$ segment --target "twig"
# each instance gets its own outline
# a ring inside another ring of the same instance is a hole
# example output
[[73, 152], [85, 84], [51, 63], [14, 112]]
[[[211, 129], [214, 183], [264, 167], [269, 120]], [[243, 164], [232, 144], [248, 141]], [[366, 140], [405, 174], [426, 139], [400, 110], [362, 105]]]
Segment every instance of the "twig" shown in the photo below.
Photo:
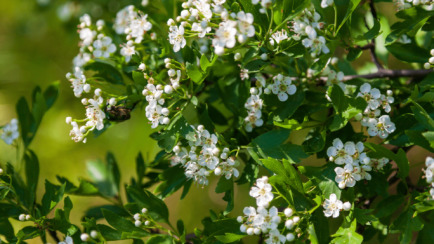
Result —
[[[375, 52], [375, 39], [372, 39], [369, 48], [371, 56], [371, 58], [374, 63], [379, 71], [384, 69], [377, 56]], [[377, 13], [374, 4], [374, 0], [370, 0], [369, 3], [371, 13], [375, 21], [377, 18]], [[366, 27], [369, 29], [369, 28], [365, 22]]]

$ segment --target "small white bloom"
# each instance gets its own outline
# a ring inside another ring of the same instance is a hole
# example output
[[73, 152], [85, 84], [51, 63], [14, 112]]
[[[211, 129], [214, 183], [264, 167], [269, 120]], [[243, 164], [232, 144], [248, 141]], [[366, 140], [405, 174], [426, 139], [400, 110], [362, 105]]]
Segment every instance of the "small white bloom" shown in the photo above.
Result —
[[346, 187], [354, 187], [357, 181], [361, 180], [360, 169], [358, 166], [354, 166], [350, 164], [345, 164], [344, 168], [338, 167], [335, 168], [336, 175], [335, 180], [338, 184], [339, 188], [343, 189]]
[[186, 41], [184, 37], [184, 28], [182, 25], [178, 28], [177, 26], [170, 26], [169, 31], [169, 41], [173, 46], [173, 51], [176, 52], [177, 52], [186, 45]]
[[19, 137], [19, 133], [18, 120], [14, 118], [14, 119], [11, 120], [10, 123], [6, 124], [3, 128], [3, 133], [2, 131], [1, 137], [5, 142], [6, 144], [10, 145]]
[[269, 203], [273, 200], [274, 196], [272, 192], [272, 187], [268, 182], [268, 177], [264, 176], [263, 177], [256, 180], [256, 186], [252, 187], [249, 193], [252, 197], [256, 198], [257, 205], [260, 206], [267, 207]]
[[329, 197], [329, 199], [325, 199], [324, 203], [323, 204], [324, 209], [324, 213], [326, 217], [330, 217], [337, 218], [339, 215], [341, 209], [342, 211], [343, 205], [342, 201], [338, 200], [336, 195], [335, 194], [331, 194]]

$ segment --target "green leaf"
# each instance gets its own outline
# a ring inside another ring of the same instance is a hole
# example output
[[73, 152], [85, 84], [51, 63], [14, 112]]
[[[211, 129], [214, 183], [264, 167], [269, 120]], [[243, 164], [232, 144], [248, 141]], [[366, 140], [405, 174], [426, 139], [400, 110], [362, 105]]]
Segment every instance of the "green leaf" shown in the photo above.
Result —
[[35, 200], [39, 174], [39, 163], [37, 157], [33, 151], [32, 150], [28, 150], [24, 157], [25, 165], [25, 169], [28, 191], [29, 189], [30, 198], [29, 202], [33, 205], [33, 204]]
[[426, 132], [422, 133], [422, 134], [429, 143], [431, 148], [434, 148], [434, 131], [430, 131]]
[[289, 136], [291, 131], [282, 129], [283, 130], [273, 130], [263, 134], [254, 139], [250, 145], [252, 146], [248, 149], [250, 154], [253, 156], [256, 154], [261, 156], [261, 158], [267, 158], [269, 157], [277, 159], [286, 159], [291, 160], [297, 163], [303, 158], [309, 157], [303, 150], [301, 146], [289, 143], [285, 143]]
[[65, 188], [65, 184], [61, 185], [63, 186], [58, 186], [51, 183], [47, 180], [45, 182], [45, 194], [43, 195], [42, 202], [41, 214], [43, 215], [47, 215], [62, 199], [64, 194]]
[[405, 44], [399, 43], [395, 43], [386, 46], [387, 50], [398, 59], [402, 61], [409, 62], [425, 63], [430, 58], [429, 54], [429, 50], [424, 49], [420, 47], [413, 43], [409, 44]]
[[[114, 162], [110, 160], [111, 161], [106, 164], [100, 161], [91, 161], [87, 163], [87, 171], [94, 183], [93, 183], [97, 188], [100, 194], [104, 196], [111, 197], [118, 195], [119, 188], [117, 182], [119, 178], [117, 166]], [[109, 156], [106, 158], [109, 159]]]
[[380, 33], [381, 26], [380, 22], [376, 19], [374, 19], [374, 24], [372, 28], [367, 32], [360, 36], [356, 37], [357, 40], [370, 40], [376, 38]]
[[230, 243], [238, 241], [247, 235], [243, 235], [231, 233], [225, 233], [225, 235], [218, 235], [214, 237], [219, 241], [223, 243]]
[[126, 190], [128, 194], [134, 201], [134, 202], [138, 204], [140, 208], [148, 208], [148, 214], [154, 219], [159, 222], [168, 223], [168, 218], [169, 216], [168, 209], [165, 203], [150, 192], [146, 190], [141, 191], [129, 185]]
[[349, 103], [347, 98], [342, 90], [342, 88], [335, 84], [332, 88], [331, 86], [328, 93], [332, 102], [333, 106], [338, 113], [343, 113], [346, 109], [348, 107]]
[[391, 160], [395, 161], [398, 166], [399, 169], [398, 176], [403, 179], [407, 177], [409, 173], [409, 162], [406, 155], [405, 150], [404, 152], [402, 148], [398, 149], [400, 150], [395, 154], [389, 150], [384, 147], [383, 146], [371, 143], [365, 143], [366, 147], [373, 151], [372, 154], [377, 157], [379, 158], [384, 157], [388, 158]]
[[331, 243], [342, 244], [359, 244], [363, 242], [363, 236], [357, 233], [356, 230], [357, 225], [356, 220], [353, 220], [349, 228], [345, 228], [341, 227], [338, 230], [332, 237], [335, 237], [332, 241]]
[[146, 241], [146, 244], [170, 244], [174, 243], [174, 241], [172, 237], [168, 235], [154, 235]]
[[423, 228], [424, 224], [419, 216], [414, 216], [414, 212], [415, 211], [410, 208], [409, 208], [399, 216], [393, 223], [391, 227], [392, 230], [398, 230], [402, 232], [399, 239], [400, 239], [400, 243], [404, 244], [408, 244], [412, 242], [413, 236], [413, 232], [415, 231], [419, 231]]
[[[340, 10], [343, 10], [343, 8], [347, 8], [346, 9], [345, 15], [341, 18], [340, 16], [337, 23], [337, 29], [336, 27], [335, 35], [336, 35], [348, 19], [350, 19], [351, 16], [354, 11], [358, 6], [361, 1], [362, 0], [336, 0], [335, 3], [336, 7]], [[341, 11], [337, 12], [340, 13]]]
[[353, 61], [357, 59], [362, 55], [363, 51], [359, 48], [354, 48], [350, 47], [349, 50], [347, 57], [348, 62], [349, 61]]
[[132, 74], [133, 79], [136, 84], [139, 85], [143, 87], [147, 85], [147, 81], [145, 80], [143, 72], [133, 71]]
[[16, 112], [18, 116], [19, 124], [21, 131], [21, 136], [25, 146], [29, 145], [34, 135], [31, 127], [34, 122], [34, 119], [27, 102], [25, 98], [21, 97], [17, 103], [16, 106]]
[[431, 131], [434, 131], [434, 121], [425, 110], [424, 108], [417, 103], [415, 102], [413, 102], [414, 106], [411, 106], [411, 108], [413, 112], [415, 117], [419, 122], [421, 124], [427, 129]]
[[94, 71], [93, 77], [99, 77], [110, 83], [115, 84], [124, 84], [123, 79], [123, 77], [120, 71], [116, 68], [114, 64], [108, 61], [96, 59], [96, 60], [91, 61], [87, 64], [84, 66], [84, 70], [90, 71]]
[[189, 63], [187, 63], [186, 67], [186, 71], [189, 78], [194, 82], [198, 84], [202, 83], [203, 79], [205, 78], [203, 75], [203, 74], [196, 65]]
[[392, 214], [397, 210], [399, 206], [401, 206], [404, 201], [405, 197], [401, 195], [393, 195], [385, 198], [377, 204], [376, 210], [375, 217], [380, 218], [386, 217], [391, 215]]
[[144, 234], [142, 235], [147, 237], [148, 233], [147, 232], [140, 228], [135, 226], [135, 224], [130, 220], [125, 219], [117, 214], [107, 209], [102, 209], [102, 212], [104, 217], [111, 226], [120, 231], [125, 232], [131, 232], [136, 231]]
[[50, 109], [56, 100], [58, 96], [59, 92], [59, 86], [60, 82], [58, 81], [56, 81], [46, 88], [46, 89], [43, 94], [44, 99], [46, 103], [46, 108], [47, 110]]
[[98, 224], [97, 227], [98, 230], [104, 238], [105, 240], [109, 241], [122, 240], [122, 232], [114, 229], [108, 226]]
[[138, 178], [137, 179], [140, 186], [143, 183], [143, 179], [146, 171], [146, 165], [143, 156], [141, 152], [140, 151], [136, 158], [136, 173]]

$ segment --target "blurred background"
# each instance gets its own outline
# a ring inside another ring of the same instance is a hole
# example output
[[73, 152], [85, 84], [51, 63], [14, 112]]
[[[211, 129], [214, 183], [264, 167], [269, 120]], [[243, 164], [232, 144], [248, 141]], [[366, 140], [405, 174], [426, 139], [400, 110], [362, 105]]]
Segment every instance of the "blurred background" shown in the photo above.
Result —
[[[65, 123], [65, 117], [70, 116], [77, 118], [83, 117], [85, 112], [80, 100], [74, 97], [70, 84], [65, 78], [65, 73], [72, 71], [72, 59], [78, 52], [78, 36], [76, 30], [79, 16], [88, 12], [94, 20], [100, 19], [111, 20], [119, 9], [131, 3], [141, 4], [139, 0], [99, 0], [79, 1], [29, 0], [27, 1], [1, 1], [0, 9], [0, 125], [5, 124], [16, 117], [15, 104], [21, 96], [29, 98], [34, 87], [39, 85], [43, 90], [53, 81], [60, 80], [60, 95], [54, 106], [45, 116], [31, 147], [39, 157], [40, 169], [38, 200], [42, 198], [44, 179], [57, 183], [56, 175], [61, 174], [76, 184], [80, 177], [88, 178], [86, 171], [86, 162], [105, 158], [107, 151], [113, 152], [118, 162], [122, 175], [122, 182], [128, 182], [135, 173], [135, 159], [138, 152], [142, 152], [145, 158], [151, 161], [159, 150], [155, 142], [148, 137], [152, 131], [143, 112], [139, 109], [134, 111], [130, 120], [113, 126], [97, 139], [90, 138], [86, 144], [73, 142], [69, 136], [70, 126]], [[209, 214], [208, 210], [212, 209], [217, 212], [224, 210], [226, 206], [222, 199], [223, 195], [214, 193], [215, 179], [207, 188], [193, 186], [184, 201], [179, 201], [180, 193], [176, 193], [165, 200], [169, 207], [172, 224], [182, 217], [189, 233], [196, 227], [201, 228], [201, 219]], [[98, 198], [73, 197], [74, 208], [71, 216], [74, 223], [78, 225], [85, 210], [90, 207], [108, 203]], [[239, 186], [235, 194], [237, 200], [232, 216], [240, 215], [243, 207], [255, 204], [253, 199], [248, 196], [248, 185]], [[412, 176], [416, 180], [420, 174], [421, 163], [427, 154], [423, 149], [409, 151], [409, 159], [413, 163]], [[18, 169], [23, 167], [16, 164], [16, 150], [0, 141], [0, 163], [11, 162]], [[391, 3], [383, 3], [380, 9], [392, 23], [397, 20], [392, 18], [395, 10]], [[363, 64], [370, 59], [366, 51], [355, 65], [367, 73], [373, 66]], [[312, 157], [305, 160], [304, 164], [321, 164], [325, 162]], [[301, 143], [304, 139], [303, 134], [296, 134], [290, 139], [295, 143]], [[391, 66], [402, 67], [402, 63], [395, 63], [394, 57], [385, 57]], [[31, 243], [40, 243], [39, 238]], [[17, 227], [23, 223], [14, 222]]]

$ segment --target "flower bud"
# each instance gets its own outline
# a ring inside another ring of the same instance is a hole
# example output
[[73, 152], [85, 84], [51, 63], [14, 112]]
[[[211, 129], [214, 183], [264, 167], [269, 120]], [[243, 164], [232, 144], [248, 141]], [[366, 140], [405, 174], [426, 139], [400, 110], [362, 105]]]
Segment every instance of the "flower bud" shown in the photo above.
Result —
[[243, 222], [243, 217], [242, 216], [238, 216], [237, 219], [238, 222], [241, 223]]
[[214, 169], [214, 174], [218, 176], [221, 175], [222, 171], [223, 170], [219, 167], [218, 167]]
[[165, 93], [167, 94], [171, 94], [173, 91], [173, 89], [171, 85], [166, 85], [164, 88]]
[[171, 26], [175, 25], [175, 21], [171, 18], [167, 21], [167, 25], [170, 26]]
[[147, 211], [147, 208], [142, 208], [141, 212], [144, 214], [147, 213], [148, 209]]
[[234, 56], [234, 60], [236, 61], [240, 61], [241, 59], [241, 54], [240, 53], [236, 53]]
[[100, 88], [97, 88], [94, 92], [95, 95], [97, 96], [101, 96], [101, 92], [102, 92]]
[[169, 118], [165, 117], [164, 119], [163, 117], [162, 124], [169, 124], [170, 120]]
[[264, 91], [264, 93], [268, 95], [269, 93], [270, 95], [271, 91], [269, 88], [265, 88]]
[[26, 215], [24, 214], [20, 214], [18, 219], [21, 221], [25, 221]]
[[179, 153], [181, 149], [180, 148], [177, 144], [173, 149], [172, 151], [175, 153]]
[[150, 221], [148, 220], [146, 221], [145, 221], [144, 225], [145, 223], [145, 227], [146, 226], [150, 225]]
[[290, 219], [285, 222], [285, 227], [288, 229], [292, 229], [294, 226], [294, 221]]
[[287, 241], [290, 242], [294, 241], [295, 237], [293, 233], [288, 233], [286, 236]]
[[0, 175], [4, 174], [3, 173], [3, 169], [1, 167], [0, 169]]
[[134, 214], [133, 218], [136, 220], [140, 220], [140, 215], [141, 214], [137, 213], [135, 214]]
[[171, 59], [169, 58], [165, 58], [164, 61], [165, 64], [170, 63], [171, 63]]
[[89, 239], [89, 235], [87, 233], [83, 233], [82, 235], [81, 233], [80, 239], [83, 241], [88, 241]]
[[109, 101], [109, 105], [114, 106], [116, 105], [116, 99], [114, 98], [110, 98]]
[[198, 131], [202, 132], [202, 131], [206, 130], [205, 129], [203, 125], [198, 125], [198, 128], [197, 126]]
[[168, 69], [168, 73], [169, 77], [174, 77], [176, 75], [176, 71], [174, 69], [170, 69], [169, 71]]
[[260, 235], [261, 233], [261, 229], [259, 228], [255, 228], [254, 231], [255, 236], [256, 235]]
[[165, 68], [169, 69], [171, 65], [170, 63], [166, 63], [165, 66]]
[[135, 226], [137, 227], [141, 226], [142, 222], [138, 220], [135, 221]]
[[284, 211], [285, 216], [287, 217], [291, 217], [293, 213], [293, 210], [290, 208], [286, 208]]
[[83, 98], [81, 101], [81, 102], [83, 105], [87, 105], [88, 103], [88, 99], [87, 98]]
[[298, 223], [300, 219], [300, 217], [296, 216], [294, 216], [292, 220], [293, 220], [294, 224]]
[[430, 52], [431, 56], [434, 56], [434, 49], [431, 49]]
[[90, 233], [90, 236], [94, 239], [96, 239], [98, 236], [98, 232], [96, 230], [92, 230]]
[[182, 10], [181, 12], [181, 16], [183, 19], [187, 19], [190, 15], [190, 12], [187, 10]]
[[429, 63], [434, 64], [434, 57], [432, 57], [429, 59]]
[[30, 220], [31, 219], [31, 215], [26, 215], [25, 218], [26, 220]]
[[67, 124], [71, 124], [72, 120], [72, 117], [66, 117], [66, 120], [65, 120]]
[[343, 210], [348, 211], [352, 208], [350, 207], [352, 207], [350, 202], [347, 202], [343, 203]]
[[426, 69], [430, 69], [431, 67], [430, 62], [429, 64], [428, 62], [424, 64], [424, 68]]
[[161, 111], [164, 116], [167, 116], [169, 113], [169, 109], [165, 108], [161, 108], [163, 109]]
[[89, 93], [91, 89], [91, 86], [89, 84], [85, 84], [83, 87], [83, 90], [87, 93]]
[[141, 63], [138, 68], [138, 69], [143, 71], [146, 70], [146, 65], [143, 63]]
[[268, 55], [266, 53], [262, 53], [264, 54], [260, 54], [262, 55], [260, 56], [263, 61], [264, 59], [264, 61], [268, 59]]
[[253, 87], [251, 88], [250, 89], [250, 94], [254, 95], [258, 94], [258, 89], [254, 87]]
[[249, 235], [253, 235], [254, 233], [254, 229], [252, 228], [248, 228], [247, 231], [248, 236]]

